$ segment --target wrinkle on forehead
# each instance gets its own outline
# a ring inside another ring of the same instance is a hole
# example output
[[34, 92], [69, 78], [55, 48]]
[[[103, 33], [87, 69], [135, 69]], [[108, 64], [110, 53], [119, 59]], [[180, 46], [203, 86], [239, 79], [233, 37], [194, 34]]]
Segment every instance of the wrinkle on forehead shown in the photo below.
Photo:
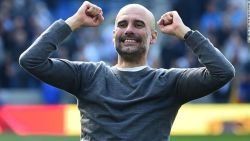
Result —
[[140, 13], [145, 15], [145, 17], [141, 17], [150, 22], [150, 27], [151, 25], [152, 30], [155, 30], [155, 19], [153, 14], [145, 7], [139, 4], [129, 4], [121, 8], [116, 17], [116, 21], [115, 19], [116, 23], [117, 23], [118, 18], [122, 15], [126, 15], [130, 13], [136, 12], [140, 12]]

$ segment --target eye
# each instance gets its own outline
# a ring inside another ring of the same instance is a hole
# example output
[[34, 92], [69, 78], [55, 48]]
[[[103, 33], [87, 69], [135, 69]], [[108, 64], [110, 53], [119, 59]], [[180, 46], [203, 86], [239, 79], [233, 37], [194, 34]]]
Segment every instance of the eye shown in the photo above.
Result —
[[127, 22], [126, 21], [122, 21], [118, 23], [117, 26], [121, 28], [125, 28], [127, 26]]
[[145, 27], [145, 26], [144, 22], [140, 21], [136, 21], [134, 24], [135, 27], [137, 28], [141, 28]]

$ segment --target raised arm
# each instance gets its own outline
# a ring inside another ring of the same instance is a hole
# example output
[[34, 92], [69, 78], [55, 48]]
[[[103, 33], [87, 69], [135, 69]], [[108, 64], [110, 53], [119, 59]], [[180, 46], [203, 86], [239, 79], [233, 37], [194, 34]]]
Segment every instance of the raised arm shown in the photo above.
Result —
[[232, 65], [223, 55], [218, 49], [214, 47], [210, 41], [197, 31], [191, 31], [188, 27], [184, 25], [181, 19], [176, 11], [171, 11], [164, 14], [158, 22], [159, 27], [162, 32], [168, 34], [173, 35], [183, 40], [186, 34], [185, 41], [186, 45], [190, 47], [197, 56], [198, 56], [199, 60], [205, 67], [197, 68], [185, 69], [179, 77], [176, 85], [177, 97], [184, 103], [189, 101], [195, 99], [202, 97], [216, 90], [221, 87], [228, 82], [234, 77], [235, 73], [234, 67]]
[[[82, 65], [79, 65], [79, 63], [74, 63], [70, 61], [61, 59], [57, 59], [49, 58], [52, 52], [56, 50], [59, 44], [73, 31], [81, 27], [98, 26], [103, 20], [102, 12], [101, 8], [97, 7], [97, 6], [85, 1], [75, 14], [71, 17], [66, 20], [67, 21], [59, 20], [55, 22], [35, 40], [35, 41], [26, 51], [22, 53], [19, 59], [20, 65], [26, 70], [39, 79], [45, 82], [57, 87], [65, 90], [69, 92], [74, 93], [78, 90], [82, 82], [80, 79], [83, 78], [81, 71], [89, 68], [82, 68]], [[84, 76], [88, 77], [90, 75], [86, 74]]]

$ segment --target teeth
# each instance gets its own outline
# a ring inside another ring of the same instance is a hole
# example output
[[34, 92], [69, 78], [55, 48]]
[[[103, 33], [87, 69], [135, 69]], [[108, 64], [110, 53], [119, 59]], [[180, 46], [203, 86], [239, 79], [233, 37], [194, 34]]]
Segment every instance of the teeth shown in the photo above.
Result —
[[123, 42], [132, 43], [137, 43], [135, 42], [137, 41], [128, 39]]

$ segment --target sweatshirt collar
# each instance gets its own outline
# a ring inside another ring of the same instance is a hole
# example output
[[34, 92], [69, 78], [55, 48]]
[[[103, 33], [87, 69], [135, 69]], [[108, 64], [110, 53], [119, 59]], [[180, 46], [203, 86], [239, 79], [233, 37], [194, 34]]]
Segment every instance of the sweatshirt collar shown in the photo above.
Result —
[[122, 68], [115, 66], [117, 69], [117, 70], [121, 71], [134, 72], [140, 71], [146, 68], [148, 66], [142, 66], [127, 68]]

